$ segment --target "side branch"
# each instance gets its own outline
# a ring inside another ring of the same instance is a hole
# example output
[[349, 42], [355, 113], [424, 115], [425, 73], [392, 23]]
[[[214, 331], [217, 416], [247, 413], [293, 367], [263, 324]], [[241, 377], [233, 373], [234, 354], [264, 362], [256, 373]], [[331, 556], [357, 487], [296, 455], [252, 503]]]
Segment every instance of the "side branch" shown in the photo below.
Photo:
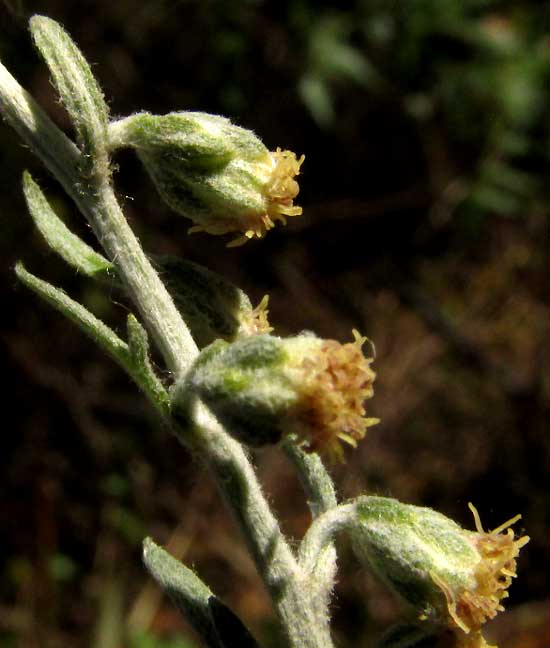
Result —
[[313, 575], [316, 571], [319, 561], [319, 557], [332, 542], [335, 536], [357, 522], [358, 505], [366, 506], [367, 497], [362, 497], [347, 504], [343, 504], [331, 509], [314, 520], [303, 539], [299, 549], [298, 559], [301, 566], [307, 574]]

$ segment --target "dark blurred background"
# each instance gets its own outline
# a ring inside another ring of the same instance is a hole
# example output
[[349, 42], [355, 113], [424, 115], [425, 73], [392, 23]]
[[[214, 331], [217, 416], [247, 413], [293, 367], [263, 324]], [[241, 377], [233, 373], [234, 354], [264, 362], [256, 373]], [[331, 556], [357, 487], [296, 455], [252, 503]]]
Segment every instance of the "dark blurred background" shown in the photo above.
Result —
[[[550, 3], [456, 0], [253, 1], [1, 0], [0, 5], [0, 58], [68, 133], [71, 127], [27, 34], [28, 16], [41, 12], [62, 22], [92, 63], [115, 116], [143, 109], [158, 113], [188, 109], [220, 113], [257, 132], [271, 149], [280, 146], [305, 155], [299, 200], [305, 215], [242, 248], [226, 249], [222, 237], [186, 236], [188, 222], [164, 208], [132, 154], [119, 155], [116, 183], [130, 221], [149, 252], [180, 254], [228, 276], [258, 302], [266, 292], [271, 296], [271, 320], [280, 335], [308, 329], [347, 342], [354, 326], [375, 342], [378, 379], [368, 413], [382, 419], [344, 466], [332, 468], [342, 498], [368, 491], [432, 506], [472, 529], [467, 503], [473, 501], [489, 529], [520, 512], [531, 541], [523, 553], [506, 614], [492, 625], [492, 637], [503, 648], [550, 647], [550, 538], [549, 337]], [[78, 276], [49, 251], [30, 223], [20, 192], [21, 172], [27, 167], [41, 183], [60, 215], [90, 243], [90, 233], [68, 199], [8, 127], [0, 124], [3, 407], [0, 501], [0, 645], [13, 647], [190, 648], [192, 635], [140, 566], [140, 541], [149, 534], [195, 568], [271, 647], [279, 646], [268, 601], [238, 534], [208, 476], [163, 429], [127, 377], [71, 325], [16, 284], [11, 268], [20, 257], [34, 273], [62, 287], [110, 324], [121, 328], [128, 307], [119, 297]], [[333, 608], [336, 640], [341, 648], [366, 646], [400, 615], [396, 600], [357, 565], [344, 538]], [[288, 533], [299, 538], [310, 520], [297, 481], [279, 449], [257, 452], [258, 471]]]

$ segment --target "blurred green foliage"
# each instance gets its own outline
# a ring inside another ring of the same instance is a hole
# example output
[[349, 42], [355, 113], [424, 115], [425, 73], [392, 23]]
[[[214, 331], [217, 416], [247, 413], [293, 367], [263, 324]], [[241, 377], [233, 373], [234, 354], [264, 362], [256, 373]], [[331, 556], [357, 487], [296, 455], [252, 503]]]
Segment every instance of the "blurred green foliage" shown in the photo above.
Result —
[[548, 89], [550, 82], [550, 13], [547, 7], [536, 10], [531, 4], [503, 10], [504, 4], [496, 1], [417, 0], [410, 2], [381, 2], [362, 0], [349, 12], [329, 10], [318, 15], [314, 4], [296, 3], [293, 19], [300, 27], [307, 45], [306, 66], [298, 86], [301, 98], [314, 119], [324, 128], [338, 128], [337, 97], [343, 85], [355, 85], [366, 90], [372, 101], [397, 101], [420, 128], [444, 128], [447, 143], [456, 147], [461, 157], [467, 156], [468, 167], [458, 160], [461, 186], [457, 198], [466, 214], [493, 213], [521, 216], [532, 201], [536, 200], [540, 169], [550, 161], [548, 151]]

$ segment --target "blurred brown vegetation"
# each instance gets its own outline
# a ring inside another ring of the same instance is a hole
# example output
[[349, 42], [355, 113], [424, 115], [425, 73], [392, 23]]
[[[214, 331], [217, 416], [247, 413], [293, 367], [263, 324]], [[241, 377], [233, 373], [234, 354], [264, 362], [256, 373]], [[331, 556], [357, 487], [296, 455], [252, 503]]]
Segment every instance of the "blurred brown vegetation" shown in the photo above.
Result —
[[[307, 329], [344, 341], [355, 326], [376, 344], [377, 384], [368, 412], [382, 420], [344, 466], [332, 469], [342, 498], [368, 491], [431, 506], [472, 527], [466, 502], [473, 501], [489, 529], [520, 512], [531, 541], [523, 554], [507, 612], [492, 628], [501, 648], [550, 647], [550, 541], [549, 337], [550, 5], [490, 0], [355, 0], [347, 4], [294, 0], [287, 2], [188, 0], [132, 1], [5, 0], [0, 6], [0, 57], [68, 133], [71, 128], [25, 30], [29, 14], [44, 13], [64, 24], [93, 64], [115, 116], [143, 109], [161, 113], [184, 108], [224, 114], [259, 133], [269, 147], [281, 146], [305, 154], [300, 199], [305, 214], [262, 240], [228, 251], [220, 238], [185, 234], [189, 224], [163, 207], [132, 155], [119, 155], [116, 182], [129, 219], [149, 252], [180, 254], [222, 273], [259, 300], [266, 292], [271, 296], [271, 320], [280, 335]], [[140, 541], [148, 534], [183, 558], [271, 645], [278, 646], [268, 602], [237, 532], [208, 476], [161, 427], [130, 381], [78, 331], [15, 284], [11, 267], [21, 257], [32, 271], [58, 285], [114, 326], [120, 326], [129, 305], [69, 271], [47, 248], [31, 226], [20, 193], [21, 170], [28, 167], [41, 182], [59, 212], [85, 239], [91, 236], [67, 198], [7, 127], [0, 127], [3, 404], [1, 484], [0, 644], [20, 648], [69, 646], [185, 648], [187, 630], [140, 565]], [[400, 614], [396, 601], [356, 563], [343, 538], [334, 614], [338, 646], [364, 647]], [[309, 522], [300, 486], [277, 448], [256, 453], [258, 471], [287, 531], [298, 539]]]

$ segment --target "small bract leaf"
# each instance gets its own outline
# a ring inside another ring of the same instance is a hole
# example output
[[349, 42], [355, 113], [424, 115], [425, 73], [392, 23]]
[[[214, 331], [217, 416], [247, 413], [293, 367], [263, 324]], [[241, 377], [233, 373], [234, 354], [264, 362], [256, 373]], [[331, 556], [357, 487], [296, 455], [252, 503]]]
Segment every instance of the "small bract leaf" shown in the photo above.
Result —
[[50, 247], [75, 269], [85, 275], [94, 278], [104, 278], [110, 274], [114, 275], [114, 265], [70, 231], [60, 218], [56, 214], [48, 202], [41, 189], [28, 172], [23, 173], [23, 188], [25, 197], [30, 214], [36, 226]]

